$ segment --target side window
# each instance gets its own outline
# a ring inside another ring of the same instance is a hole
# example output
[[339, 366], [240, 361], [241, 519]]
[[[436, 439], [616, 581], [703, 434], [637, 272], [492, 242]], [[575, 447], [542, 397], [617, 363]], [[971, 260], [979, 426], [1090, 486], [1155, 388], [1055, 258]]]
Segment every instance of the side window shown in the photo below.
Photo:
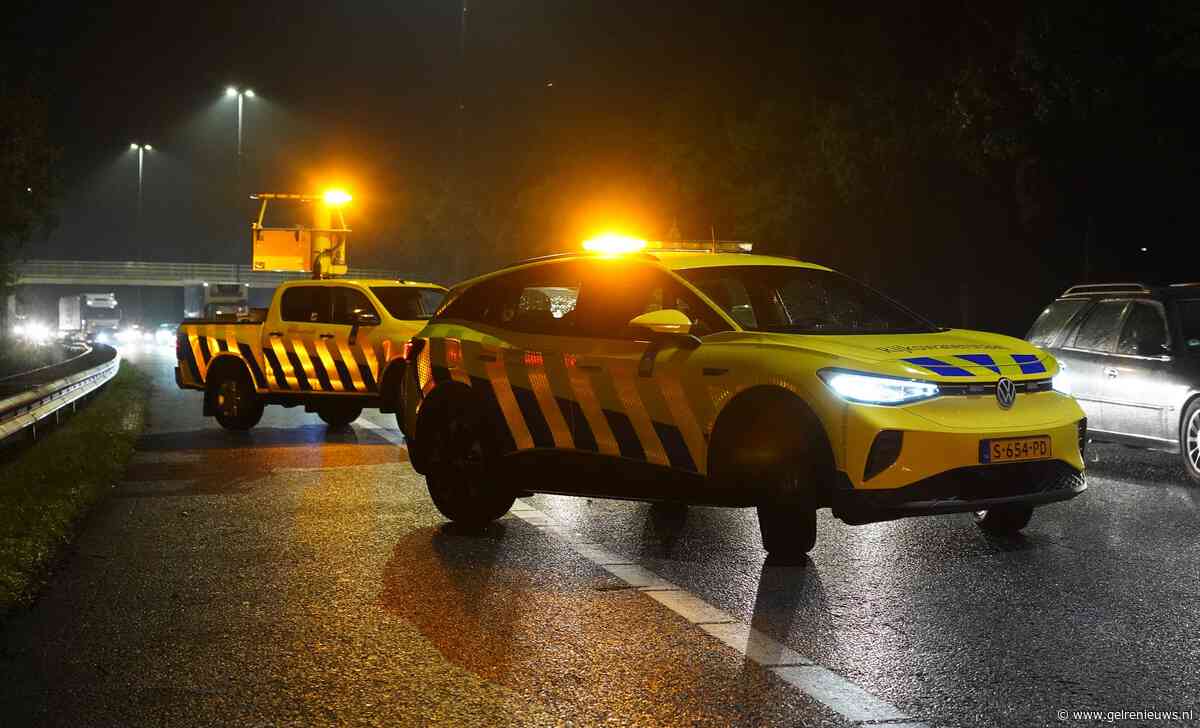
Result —
[[1102, 301], [1093, 308], [1076, 333], [1073, 344], [1075, 348], [1104, 352], [1112, 352], [1116, 343], [1121, 317], [1127, 305], [1127, 301]]
[[576, 326], [575, 310], [580, 288], [578, 266], [570, 262], [540, 265], [519, 271], [503, 279], [488, 304], [483, 321], [505, 329], [526, 333], [557, 335], [572, 335]]
[[1156, 356], [1166, 353], [1168, 342], [1166, 322], [1161, 310], [1155, 305], [1145, 302], [1137, 302], [1132, 305], [1121, 333], [1117, 351], [1121, 354]]
[[585, 274], [580, 304], [580, 335], [603, 338], [632, 338], [637, 334], [628, 328], [628, 322], [641, 314], [661, 309], [677, 309], [693, 320], [693, 333], [700, 336], [730, 328], [727, 323], [689, 290], [663, 271], [636, 262], [597, 260], [589, 265]]
[[1052, 346], [1063, 330], [1074, 320], [1076, 316], [1089, 302], [1085, 299], [1066, 299], [1053, 302], [1038, 316], [1025, 338], [1035, 345], [1043, 347]]
[[1178, 309], [1183, 338], [1183, 345], [1187, 351], [1194, 352], [1200, 351], [1200, 299], [1179, 300]]
[[284, 291], [280, 304], [280, 316], [285, 321], [307, 323], [328, 323], [330, 319], [330, 310], [328, 288], [319, 286], [294, 286]]
[[333, 299], [332, 304], [333, 310], [331, 323], [345, 325], [353, 325], [356, 321], [356, 315], [361, 312], [379, 314], [363, 292], [353, 288], [339, 286], [331, 289]]
[[435, 319], [455, 319], [474, 322], [482, 322], [488, 307], [489, 302], [494, 295], [502, 278], [494, 279], [477, 283], [461, 291], [457, 290], [451, 291], [435, 314]]

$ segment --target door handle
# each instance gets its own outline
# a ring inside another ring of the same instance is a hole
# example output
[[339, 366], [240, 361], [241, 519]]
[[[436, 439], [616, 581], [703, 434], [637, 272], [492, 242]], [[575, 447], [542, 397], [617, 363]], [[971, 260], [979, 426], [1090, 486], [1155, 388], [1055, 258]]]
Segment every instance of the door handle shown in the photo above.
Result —
[[336, 335], [327, 333], [323, 333], [319, 335], [319, 338], [324, 339], [334, 339]]
[[280, 337], [284, 336], [283, 332], [275, 331], [271, 331], [268, 335], [272, 337]]
[[497, 357], [493, 354], [489, 354], [485, 353], [477, 355], [477, 360], [485, 362], [497, 362]]
[[598, 372], [602, 370], [602, 366], [598, 364], [588, 363], [578, 363], [576, 367], [580, 370], [592, 372]]
[[1105, 368], [1105, 374], [1110, 378], [1116, 378], [1119, 374], [1118, 369], [1111, 367], [1107, 367], [1109, 368]]

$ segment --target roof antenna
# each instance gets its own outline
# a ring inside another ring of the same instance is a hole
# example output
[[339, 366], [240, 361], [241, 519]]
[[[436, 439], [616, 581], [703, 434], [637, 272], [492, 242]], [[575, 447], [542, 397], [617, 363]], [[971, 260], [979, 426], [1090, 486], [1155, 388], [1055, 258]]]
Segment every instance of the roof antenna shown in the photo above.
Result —
[[712, 252], [717, 254], [718, 250], [718, 246], [717, 239], [715, 232], [715, 225], [710, 225], [712, 240]]

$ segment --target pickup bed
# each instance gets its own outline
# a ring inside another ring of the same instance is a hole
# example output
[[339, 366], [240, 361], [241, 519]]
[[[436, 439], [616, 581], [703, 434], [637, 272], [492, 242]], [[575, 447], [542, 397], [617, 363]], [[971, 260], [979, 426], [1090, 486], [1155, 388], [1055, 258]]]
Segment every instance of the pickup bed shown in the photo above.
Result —
[[303, 406], [332, 426], [344, 426], [356, 419], [364, 408], [378, 408], [384, 412], [403, 412], [400, 401], [405, 352], [409, 339], [422, 328], [444, 297], [445, 289], [434, 284], [389, 280], [333, 280], [290, 281], [278, 287], [264, 320], [239, 322], [193, 319], [182, 321], [176, 335], [177, 364], [175, 374], [178, 387], [204, 391], [204, 415], [213, 416], [227, 429], [247, 430], [259, 422], [265, 405]]

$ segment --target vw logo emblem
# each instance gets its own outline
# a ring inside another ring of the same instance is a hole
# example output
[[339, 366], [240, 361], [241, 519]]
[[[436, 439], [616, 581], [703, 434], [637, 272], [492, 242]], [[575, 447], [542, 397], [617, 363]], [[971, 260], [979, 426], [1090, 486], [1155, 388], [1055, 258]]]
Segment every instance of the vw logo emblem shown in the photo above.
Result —
[[1005, 409], [1009, 408], [1014, 404], [1016, 393], [1016, 388], [1014, 383], [1009, 379], [1005, 377], [1001, 377], [998, 381], [996, 387], [996, 398], [1000, 406]]

